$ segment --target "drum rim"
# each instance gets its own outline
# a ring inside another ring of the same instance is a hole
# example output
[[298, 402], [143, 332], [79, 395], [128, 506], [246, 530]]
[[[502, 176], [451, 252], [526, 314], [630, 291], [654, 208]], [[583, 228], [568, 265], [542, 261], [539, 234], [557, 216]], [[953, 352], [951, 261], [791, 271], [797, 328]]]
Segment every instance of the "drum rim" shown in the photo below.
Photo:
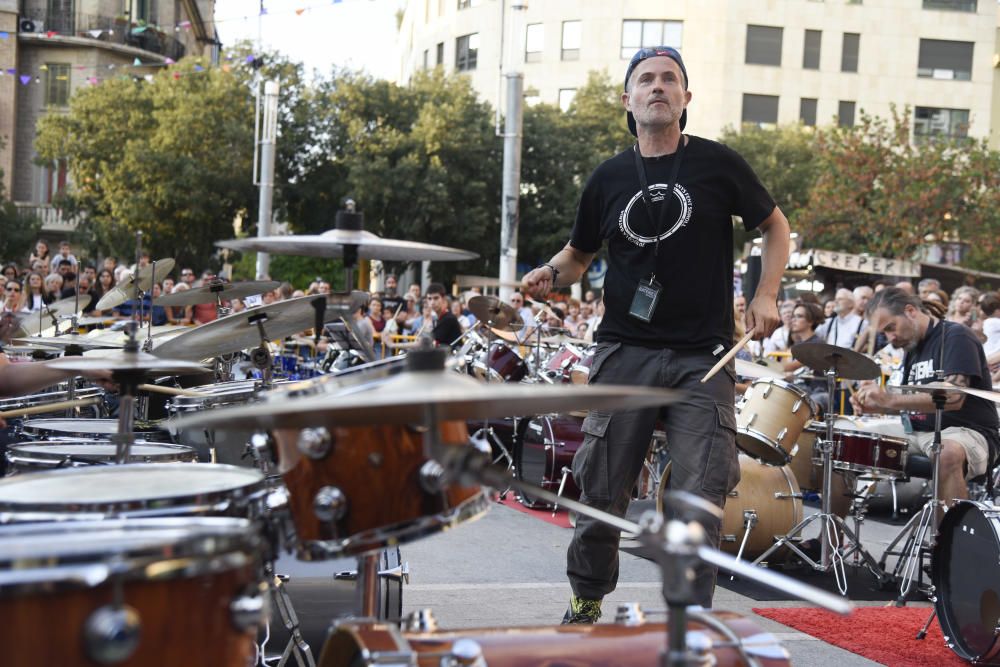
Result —
[[978, 501], [962, 499], [956, 502], [944, 515], [939, 526], [932, 550], [931, 569], [931, 579], [936, 591], [935, 609], [947, 644], [959, 657], [971, 662], [975, 662], [994, 657], [1000, 652], [1000, 641], [996, 637], [987, 652], [980, 654], [974, 654], [968, 650], [961, 632], [957, 632], [951, 616], [951, 608], [945, 604], [949, 597], [950, 589], [943, 580], [946, 569], [951, 567], [950, 559], [945, 558], [945, 535], [950, 535], [968, 512], [977, 511], [984, 515], [993, 528], [994, 539], [1000, 546], [1000, 522], [990, 521], [991, 517], [1000, 518], [1000, 508]]
[[[0, 407], [4, 410], [11, 410], [26, 407], [42, 406], [47, 403], [59, 402], [68, 399], [68, 389], [54, 392], [46, 392], [24, 396], [0, 399]], [[103, 398], [106, 393], [102, 387], [82, 387], [75, 390], [75, 398], [79, 399], [94, 398]]]
[[[751, 427], [737, 427], [736, 432], [737, 436], [735, 440], [738, 449], [745, 454], [758, 461], [769, 465], [782, 466], [786, 465], [792, 460], [792, 456], [776, 441], [766, 434]], [[755, 454], [743, 448], [740, 444], [739, 436], [740, 434], [748, 436], [767, 445], [774, 451], [779, 453], [784, 457], [782, 463], [776, 463], [764, 460]]]
[[[46, 435], [50, 434], [54, 437], [62, 436], [82, 437], [105, 434], [105, 431], [60, 430], [45, 428], [44, 423], [51, 423], [57, 421], [71, 421], [77, 424], [84, 424], [97, 422], [118, 424], [118, 420], [110, 418], [82, 418], [78, 419], [67, 417], [45, 417], [41, 418], [27, 419], [21, 421], [17, 428], [18, 433], [27, 434], [38, 440], [44, 440]], [[164, 437], [169, 437], [169, 432], [159, 426], [152, 428], [147, 428], [142, 424], [133, 425], [133, 433], [150, 434], [160, 434]]]
[[[253, 522], [242, 518], [222, 517], [178, 518], [116, 519], [74, 522], [71, 527], [61, 523], [8, 524], [0, 528], [0, 594], [48, 593], [98, 587], [112, 580], [167, 580], [208, 575], [258, 563], [262, 540]], [[51, 549], [30, 554], [4, 553], [4, 538], [8, 537], [15, 545], [22, 544], [25, 535], [52, 533], [54, 538], [68, 530], [93, 532], [92, 548], [69, 554], [58, 554], [59, 539], [50, 539]], [[116, 531], [127, 531], [150, 530], [149, 543], [127, 546], [129, 550], [115, 549], [115, 543], [104, 539]], [[157, 531], [163, 538], [155, 542]]]
[[[137, 497], [124, 500], [95, 502], [64, 501], [54, 502], [16, 502], [0, 499], [0, 523], [17, 523], [41, 520], [81, 520], [113, 515], [140, 518], [209, 513], [218, 514], [249, 505], [251, 501], [264, 497], [267, 492], [267, 478], [261, 473], [253, 469], [224, 464], [199, 464], [193, 467], [185, 466], [180, 467], [172, 463], [131, 463], [124, 466], [94, 466], [45, 471], [45, 479], [51, 479], [58, 475], [69, 477], [103, 474], [112, 469], [135, 475], [147, 470], [177, 472], [187, 475], [211, 474], [210, 470], [232, 472], [256, 479], [240, 486], [208, 492], [188, 490], [173, 496]], [[17, 475], [0, 480], [0, 492], [7, 486], [30, 483], [38, 477], [34, 475]]]
[[[73, 454], [40, 451], [34, 452], [25, 452], [23, 448], [38, 447], [45, 449], [76, 444], [81, 445], [115, 445], [111, 440], [96, 440], [74, 439], [76, 440], [24, 441], [9, 445], [5, 455], [8, 462], [14, 465], [30, 464], [31, 462], [48, 463], [63, 461], [67, 455], [89, 456], [84, 452]], [[155, 462], [142, 460], [148, 457], [154, 457], [157, 462], [193, 462], [197, 460], [197, 452], [193, 447], [182, 444], [143, 441], [132, 444], [164, 451], [133, 455], [135, 462]], [[97, 461], [114, 461], [114, 456], [90, 454]]]

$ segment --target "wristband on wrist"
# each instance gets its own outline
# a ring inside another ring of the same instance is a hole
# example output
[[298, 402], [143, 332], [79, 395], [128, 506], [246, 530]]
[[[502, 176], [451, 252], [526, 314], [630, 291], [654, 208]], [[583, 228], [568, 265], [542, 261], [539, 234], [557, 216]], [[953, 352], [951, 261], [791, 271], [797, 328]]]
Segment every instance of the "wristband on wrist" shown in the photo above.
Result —
[[552, 276], [551, 283], [552, 281], [553, 286], [555, 285], [557, 278], [560, 272], [552, 264], [548, 263], [544, 263], [538, 266], [537, 268], [545, 267], [551, 270]]

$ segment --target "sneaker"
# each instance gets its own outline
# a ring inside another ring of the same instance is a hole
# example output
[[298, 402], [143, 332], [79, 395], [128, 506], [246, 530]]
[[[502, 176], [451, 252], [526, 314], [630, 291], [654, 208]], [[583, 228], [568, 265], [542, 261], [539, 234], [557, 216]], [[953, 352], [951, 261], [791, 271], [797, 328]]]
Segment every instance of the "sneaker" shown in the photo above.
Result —
[[593, 624], [597, 623], [601, 616], [601, 600], [591, 600], [578, 597], [574, 595], [571, 599], [570, 604], [562, 620], [562, 624]]

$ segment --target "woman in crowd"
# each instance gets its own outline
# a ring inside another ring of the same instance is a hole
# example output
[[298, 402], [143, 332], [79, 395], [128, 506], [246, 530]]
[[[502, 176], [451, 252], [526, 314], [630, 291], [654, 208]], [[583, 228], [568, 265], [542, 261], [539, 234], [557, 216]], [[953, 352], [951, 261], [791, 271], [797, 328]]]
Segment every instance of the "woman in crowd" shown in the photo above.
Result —
[[[168, 321], [170, 324], [185, 325], [191, 324], [193, 320], [193, 306], [171, 306], [165, 308]], [[182, 281], [174, 285], [171, 291], [173, 295], [190, 289], [189, 285]]]
[[575, 332], [580, 321], [581, 302], [577, 299], [572, 297], [567, 300], [567, 314], [564, 320], [564, 327], [570, 331]]
[[[115, 280], [113, 272], [107, 268], [102, 268], [98, 274], [96, 283], [94, 287], [94, 305], [115, 286]], [[107, 315], [111, 314], [111, 309], [104, 311], [95, 311], [94, 315]]]
[[62, 275], [56, 273], [50, 274], [44, 278], [44, 292], [46, 295], [46, 303], [50, 303], [60, 298], [64, 280]]
[[16, 281], [20, 276], [20, 272], [16, 264], [12, 263], [7, 263], [0, 272], [8, 281], [12, 280]]
[[[819, 343], [823, 342], [821, 337], [816, 333], [816, 329], [825, 321], [821, 307], [818, 304], [799, 302], [793, 307], [789, 329], [789, 335], [787, 343], [787, 350], [798, 343]], [[828, 397], [827, 384], [824, 379], [810, 380], [799, 380], [795, 372], [804, 367], [802, 363], [794, 359], [790, 359], [782, 364], [787, 379], [803, 386], [814, 400], [821, 405], [825, 405]]]
[[955, 322], [980, 331], [982, 326], [977, 310], [977, 304], [980, 293], [973, 287], [961, 287], [956, 289], [952, 296], [951, 304], [948, 310], [947, 321]]
[[37, 261], [38, 262], [42, 262], [42, 266], [47, 269], [52, 257], [49, 246], [46, 240], [42, 239], [38, 239], [35, 246], [35, 250], [30, 254], [28, 263], [33, 269]]
[[44, 279], [41, 273], [33, 271], [26, 276], [24, 293], [22, 297], [21, 309], [28, 311], [36, 311], [40, 310], [53, 300], [46, 293], [45, 288]]

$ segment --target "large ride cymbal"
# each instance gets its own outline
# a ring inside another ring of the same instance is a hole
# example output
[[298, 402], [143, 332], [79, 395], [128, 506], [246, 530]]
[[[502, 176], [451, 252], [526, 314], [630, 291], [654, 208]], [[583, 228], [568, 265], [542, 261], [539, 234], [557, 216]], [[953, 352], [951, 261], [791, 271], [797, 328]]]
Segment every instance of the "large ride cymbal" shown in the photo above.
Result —
[[166, 357], [193, 360], [202, 360], [259, 346], [262, 339], [256, 322], [261, 321], [267, 340], [281, 339], [313, 327], [317, 321], [313, 301], [326, 299], [324, 323], [350, 314], [351, 294], [339, 294], [311, 295], [255, 307], [214, 320], [188, 330], [154, 347], [154, 355]]
[[169, 359], [139, 351], [120, 350], [93, 357], [64, 357], [46, 364], [57, 369], [81, 373], [93, 371], [108, 370], [113, 373], [127, 373], [151, 376], [196, 374], [205, 373], [207, 369], [199, 364], [180, 359]]
[[43, 346], [51, 348], [66, 348], [72, 346], [77, 346], [85, 350], [104, 348], [111, 349], [122, 348], [125, 343], [76, 334], [65, 334], [58, 336], [34, 336], [14, 339], [14, 342]]
[[866, 356], [849, 349], [825, 343], [800, 343], [792, 346], [791, 351], [793, 357], [819, 375], [823, 375], [831, 368], [835, 370], [837, 378], [851, 380], [867, 380], [879, 377], [881, 372], [880, 368], [876, 362]]
[[227, 283], [220, 281], [213, 281], [208, 284], [195, 288], [155, 298], [153, 304], [161, 306], [184, 306], [215, 302], [218, 299], [226, 300], [239, 299], [264, 293], [280, 287], [281, 283], [277, 281], [247, 281], [235, 283]]
[[359, 258], [392, 261], [461, 261], [477, 258], [477, 253], [448, 247], [402, 240], [386, 239], [364, 230], [331, 229], [319, 235], [295, 235], [256, 237], [216, 242], [216, 246], [243, 251], [252, 251], [292, 255], [337, 258], [344, 257], [344, 246], [356, 246]]
[[478, 321], [495, 329], [519, 331], [524, 324], [516, 310], [511, 306], [492, 296], [475, 296], [470, 299], [468, 303], [469, 310], [475, 315]]
[[686, 394], [675, 390], [609, 385], [566, 385], [499, 383], [484, 383], [454, 372], [433, 370], [405, 372], [341, 395], [322, 394], [300, 398], [289, 398], [233, 408], [200, 412], [175, 419], [172, 424], [183, 428], [212, 426], [220, 428], [240, 424], [242, 428], [304, 428], [329, 422], [341, 426], [361, 426], [391, 424], [421, 424], [426, 422], [431, 408], [434, 420], [466, 420], [565, 412], [598, 408], [602, 410], [633, 409], [663, 405], [683, 400]]
[[959, 386], [944, 382], [933, 382], [919, 385], [910, 385], [888, 386], [887, 390], [894, 393], [901, 393], [954, 394], [959, 393], [969, 395], [996, 403], [1000, 404], [1000, 392]]

